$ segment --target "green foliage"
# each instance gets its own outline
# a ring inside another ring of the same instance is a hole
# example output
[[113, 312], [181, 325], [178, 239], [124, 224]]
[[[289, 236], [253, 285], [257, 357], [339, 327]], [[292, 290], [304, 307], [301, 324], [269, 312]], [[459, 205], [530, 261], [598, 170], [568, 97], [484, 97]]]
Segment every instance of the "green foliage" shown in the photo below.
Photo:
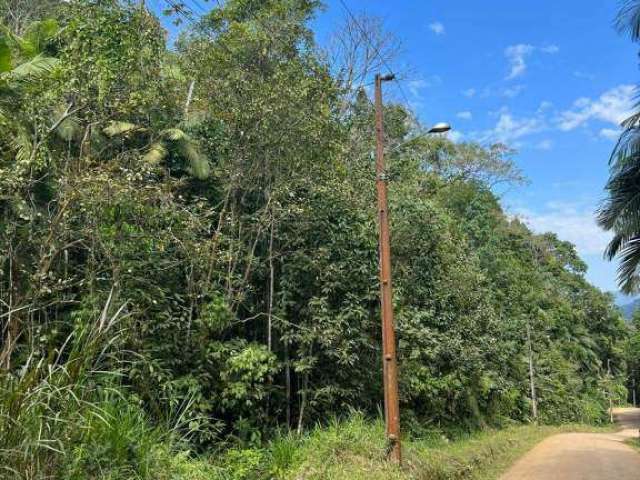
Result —
[[[5, 437], [6, 464], [25, 479], [64, 473], [69, 478], [176, 478], [284, 478], [305, 462], [299, 452], [319, 451], [323, 459], [355, 443], [354, 466], [378, 465], [382, 450], [380, 426], [354, 419], [344, 435], [337, 423], [302, 444], [292, 433], [356, 410], [375, 417], [381, 406], [377, 230], [372, 152], [374, 144], [373, 113], [365, 92], [344, 92], [315, 44], [308, 24], [318, 4], [307, 0], [227, 1], [182, 35], [171, 52], [157, 18], [138, 5], [109, 0], [62, 2], [56, 22], [42, 18], [19, 36], [0, 37], [0, 71], [8, 75], [23, 67], [23, 81], [7, 84], [0, 93], [0, 125], [8, 133], [0, 141], [0, 317], [3, 323], [0, 357], [7, 419], [22, 426]], [[586, 283], [586, 267], [572, 245], [549, 234], [537, 235], [504, 213], [491, 187], [499, 183], [524, 181], [508, 148], [426, 139], [409, 113], [399, 105], [388, 105], [385, 114], [389, 146], [389, 182], [402, 408], [414, 431], [432, 437], [438, 428], [468, 431], [532, 420], [531, 379], [537, 388], [539, 422], [600, 422], [606, 415], [609, 394], [622, 395], [628, 333], [611, 298]], [[87, 325], [108, 323], [103, 304], [125, 304], [126, 326], [111, 338], [87, 333]], [[12, 398], [24, 398], [27, 391], [42, 400], [15, 410]], [[196, 453], [214, 455], [213, 465], [189, 458]], [[310, 464], [310, 479], [333, 467]], [[92, 350], [75, 341], [84, 335], [101, 348]], [[82, 369], [63, 345], [71, 338]]]
[[[640, 177], [640, 152], [639, 148], [640, 130], [639, 122], [640, 113], [636, 112], [622, 123], [623, 132], [611, 155], [609, 164], [610, 176], [605, 188], [607, 195], [598, 212], [598, 222], [603, 229], [613, 232], [613, 237], [604, 254], [610, 260], [619, 257], [618, 280], [622, 291], [629, 294], [638, 292], [640, 285], [640, 241], [640, 201], [638, 197], [637, 184]], [[617, 20], [618, 31], [628, 33], [634, 42], [638, 42], [640, 31], [640, 3], [635, 0], [623, 1]]]

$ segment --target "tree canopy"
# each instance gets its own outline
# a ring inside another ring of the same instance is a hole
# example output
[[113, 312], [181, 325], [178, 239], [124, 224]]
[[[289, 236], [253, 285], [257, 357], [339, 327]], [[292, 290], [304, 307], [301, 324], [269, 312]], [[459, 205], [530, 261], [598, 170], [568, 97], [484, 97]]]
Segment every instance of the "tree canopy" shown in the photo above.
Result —
[[[54, 367], [65, 368], [58, 393], [82, 383], [81, 402], [119, 404], [117, 416], [139, 407], [156, 425], [170, 422], [197, 452], [237, 444], [259, 445], [281, 429], [301, 430], [353, 410], [376, 416], [381, 403], [377, 230], [376, 226], [373, 109], [368, 95], [317, 47], [309, 23], [320, 3], [312, 0], [228, 0], [195, 23], [170, 47], [160, 23], [146, 8], [114, 0], [79, 0], [32, 12], [29, 25], [5, 11], [0, 41], [0, 285], [2, 331], [0, 413], [0, 462], [19, 469], [15, 445], [28, 443], [35, 431], [9, 434], [15, 414]], [[611, 297], [590, 285], [575, 247], [551, 234], [536, 234], [502, 210], [494, 185], [524, 180], [505, 145], [486, 146], [425, 137], [419, 123], [402, 104], [385, 106], [402, 408], [409, 430], [420, 425], [463, 425], [469, 429], [533, 419], [531, 384], [537, 388], [537, 413], [539, 422], [599, 421], [606, 417], [606, 361], [622, 374], [627, 329]], [[96, 466], [88, 460], [70, 466], [59, 452], [95, 441], [99, 426], [89, 420], [82, 429], [50, 428], [57, 447], [33, 443], [42, 476], [74, 471], [77, 479]]]

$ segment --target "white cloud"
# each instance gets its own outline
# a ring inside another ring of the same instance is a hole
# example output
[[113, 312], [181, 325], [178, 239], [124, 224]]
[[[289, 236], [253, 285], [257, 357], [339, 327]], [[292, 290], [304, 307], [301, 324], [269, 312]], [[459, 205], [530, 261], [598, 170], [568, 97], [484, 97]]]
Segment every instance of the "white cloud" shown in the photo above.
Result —
[[555, 54], [559, 52], [559, 47], [552, 45], [542, 47], [538, 47], [528, 44], [518, 44], [510, 46], [505, 49], [504, 53], [510, 64], [510, 71], [505, 80], [511, 80], [521, 76], [524, 74], [527, 68], [526, 59], [536, 51], [548, 54]]
[[531, 54], [536, 49], [532, 45], [524, 44], [520, 44], [516, 45], [510, 46], [505, 49], [505, 55], [510, 63], [511, 70], [509, 74], [506, 78], [507, 80], [515, 78], [522, 75], [526, 70], [526, 65], [525, 58]]
[[420, 79], [418, 80], [413, 80], [408, 82], [407, 85], [410, 92], [414, 97], [421, 98], [421, 91], [429, 86], [425, 80]]
[[547, 151], [552, 149], [553, 147], [553, 141], [549, 139], [544, 139], [536, 144], [536, 149]]
[[529, 135], [537, 133], [546, 129], [547, 127], [543, 119], [537, 116], [531, 117], [516, 118], [507, 110], [503, 108], [499, 113], [497, 122], [494, 128], [481, 132], [478, 136], [480, 141], [484, 142], [489, 141], [496, 142], [500, 142], [513, 145], [515, 141]]
[[582, 98], [575, 101], [572, 109], [561, 112], [557, 121], [559, 128], [564, 131], [570, 131], [586, 124], [592, 120], [597, 120], [618, 125], [631, 115], [636, 93], [636, 88], [632, 85], [621, 85], [605, 92], [598, 99]]
[[540, 114], [547, 111], [553, 107], [554, 106], [552, 102], [548, 101], [544, 100], [546, 101], [542, 101], [539, 106], [537, 112]]
[[524, 89], [525, 87], [522, 85], [516, 85], [512, 87], [506, 88], [501, 92], [502, 96], [509, 98], [514, 98], [518, 96]]
[[527, 88], [523, 85], [519, 84], [505, 87], [488, 86], [482, 89], [482, 90], [479, 94], [481, 98], [499, 97], [511, 99], [517, 97]]
[[444, 25], [440, 22], [437, 21], [430, 24], [429, 25], [429, 29], [434, 33], [437, 35], [444, 35], [446, 32]]
[[548, 45], [550, 46], [541, 47], [540, 49], [543, 53], [554, 54], [558, 53], [560, 50], [558, 46], [554, 45]]
[[471, 112], [469, 111], [461, 111], [463, 112], [458, 112], [456, 116], [461, 119], [466, 120], [471, 120], [472, 118], [473, 117]]
[[542, 211], [535, 211], [523, 208], [515, 211], [516, 215], [522, 219], [536, 233], [555, 232], [561, 240], [569, 241], [575, 245], [579, 253], [583, 255], [596, 254], [602, 254], [612, 235], [597, 227], [592, 206], [562, 202], [549, 202]]
[[437, 75], [433, 75], [425, 79], [417, 79], [407, 82], [407, 86], [412, 96], [419, 100], [423, 98], [422, 91], [425, 89], [438, 85], [442, 83], [442, 79]]
[[477, 92], [475, 88], [470, 88], [468, 89], [463, 91], [462, 94], [466, 97], [471, 98], [475, 96]]
[[612, 141], [618, 141], [618, 138], [619, 140], [621, 134], [621, 130], [612, 129], [608, 128], [605, 128], [600, 130], [599, 135], [602, 137]]

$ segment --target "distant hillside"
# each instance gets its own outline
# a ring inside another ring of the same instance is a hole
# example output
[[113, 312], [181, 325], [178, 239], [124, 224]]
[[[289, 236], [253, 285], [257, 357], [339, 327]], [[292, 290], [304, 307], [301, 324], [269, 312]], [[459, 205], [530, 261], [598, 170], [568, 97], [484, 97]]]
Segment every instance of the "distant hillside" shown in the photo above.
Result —
[[623, 313], [624, 317], [628, 320], [632, 319], [633, 314], [636, 309], [640, 308], [640, 299], [637, 299], [629, 303], [622, 305], [619, 306]]

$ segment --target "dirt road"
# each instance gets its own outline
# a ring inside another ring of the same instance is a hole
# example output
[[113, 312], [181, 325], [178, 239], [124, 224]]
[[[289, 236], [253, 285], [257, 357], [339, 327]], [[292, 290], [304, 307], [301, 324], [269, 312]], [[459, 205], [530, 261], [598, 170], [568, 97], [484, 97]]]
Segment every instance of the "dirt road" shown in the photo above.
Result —
[[543, 441], [518, 461], [500, 479], [502, 480], [640, 480], [640, 453], [623, 443], [627, 438], [638, 437], [640, 425], [640, 409], [615, 409], [614, 414], [621, 429], [617, 433], [603, 434], [575, 433], [555, 435]]

